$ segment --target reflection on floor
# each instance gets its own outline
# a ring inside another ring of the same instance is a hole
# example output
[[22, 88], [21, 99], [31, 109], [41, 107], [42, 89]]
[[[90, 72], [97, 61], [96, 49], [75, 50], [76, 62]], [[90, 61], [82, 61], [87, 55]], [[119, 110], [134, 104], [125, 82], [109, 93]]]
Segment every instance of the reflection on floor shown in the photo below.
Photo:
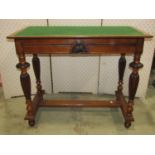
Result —
[[37, 115], [36, 126], [33, 128], [29, 127], [26, 120], [25, 122], [23, 119], [26, 111], [25, 110], [24, 97], [13, 99], [5, 100], [3, 96], [2, 90], [0, 87], [0, 134], [70, 134], [68, 135], [75, 134], [117, 134], [155, 134], [155, 88], [152, 86], [150, 86], [147, 93], [147, 97], [144, 99], [136, 99], [135, 101], [134, 112], [135, 122], [133, 122], [131, 128], [129, 129], [124, 128], [124, 121], [121, 113], [119, 109], [111, 109], [97, 108], [93, 109], [89, 108], [50, 108], [48, 109], [44, 108], [40, 109]]

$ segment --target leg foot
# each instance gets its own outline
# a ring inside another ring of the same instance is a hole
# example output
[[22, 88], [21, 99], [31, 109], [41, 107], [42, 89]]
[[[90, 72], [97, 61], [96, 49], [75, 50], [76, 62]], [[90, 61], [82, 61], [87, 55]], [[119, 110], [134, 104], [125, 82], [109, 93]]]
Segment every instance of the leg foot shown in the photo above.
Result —
[[127, 129], [128, 128], [131, 126], [131, 122], [127, 121], [125, 121], [124, 125]]
[[33, 127], [35, 124], [35, 120], [28, 120], [28, 123], [30, 127]]

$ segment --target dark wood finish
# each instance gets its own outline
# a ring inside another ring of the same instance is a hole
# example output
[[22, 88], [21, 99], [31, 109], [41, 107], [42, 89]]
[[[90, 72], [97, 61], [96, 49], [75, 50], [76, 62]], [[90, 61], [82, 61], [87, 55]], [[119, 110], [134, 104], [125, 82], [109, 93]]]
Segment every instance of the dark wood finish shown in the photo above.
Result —
[[28, 73], [23, 73], [25, 74], [21, 74], [20, 77], [20, 78], [22, 89], [24, 93], [24, 95], [27, 100], [31, 100], [31, 92], [30, 81], [30, 77]]
[[[124, 53], [124, 50], [126, 54], [131, 54], [134, 52], [135, 52], [139, 45], [138, 42], [138, 41], [142, 39], [132, 38], [129, 39], [125, 38], [121, 38], [113, 39], [109, 38], [89, 39], [85, 39], [81, 38], [77, 39], [69, 39], [71, 38], [67, 39], [25, 39], [21, 39], [20, 42], [23, 48], [24, 53], [29, 54], [34, 54], [38, 53], [43, 54], [57, 54], [55, 55], [64, 54], [73, 54], [72, 50], [74, 45], [78, 42], [82, 42], [87, 50], [88, 51], [83, 53], [86, 54], [93, 55], [111, 54]], [[15, 39], [18, 40], [20, 39]]]
[[[72, 45], [78, 42], [79, 41], [83, 42], [85, 44], [106, 44], [104, 45], [109, 44], [113, 45], [116, 44], [130, 44], [132, 45], [137, 44], [137, 40], [139, 40], [139, 38], [129, 38], [131, 39], [125, 38], [115, 38], [117, 39], [111, 38], [53, 38], [49, 39], [43, 38], [37, 39], [39, 38], [24, 38], [22, 39], [14, 39], [16, 40], [20, 40], [21, 42], [24, 46], [29, 45], [58, 45], [58, 46], [61, 45]], [[141, 37], [140, 39], [142, 39]]]
[[[120, 108], [122, 112], [125, 122], [126, 122], [127, 118], [128, 120], [127, 110], [128, 106], [127, 101], [126, 101], [124, 96], [122, 92], [116, 91], [116, 96], [120, 104]], [[131, 121], [134, 121], [133, 115], [131, 113], [132, 118]]]
[[118, 89], [116, 89], [120, 92], [122, 92], [123, 88], [123, 79], [125, 70], [126, 64], [125, 54], [123, 54], [125, 53], [121, 54], [121, 56], [119, 60], [118, 68], [119, 72], [119, 76]]
[[155, 69], [155, 50], [154, 48], [154, 54], [153, 56], [152, 67], [151, 67], [154, 71]]
[[127, 115], [127, 103], [124, 96], [123, 97], [123, 93], [119, 91], [116, 91], [116, 96], [120, 104], [120, 107], [125, 120], [126, 120], [127, 116], [126, 113]]
[[25, 98], [26, 98], [26, 105], [27, 105], [26, 107], [27, 113], [25, 118], [28, 120], [30, 126], [33, 126], [35, 123], [34, 118], [35, 120], [34, 115], [33, 107], [31, 99], [31, 83], [29, 74], [27, 72], [27, 68], [29, 67], [29, 63], [27, 63], [25, 59], [25, 55], [22, 51], [22, 48], [20, 43], [18, 42], [16, 42], [16, 51], [19, 51], [20, 54], [18, 54], [19, 59], [19, 63], [15, 66], [22, 71], [21, 72], [20, 78], [21, 84]]
[[130, 67], [134, 68], [133, 69], [133, 70], [129, 78], [129, 99], [127, 109], [127, 119], [125, 121], [125, 127], [127, 128], [131, 126], [131, 122], [133, 119], [132, 113], [133, 111], [133, 107], [135, 95], [137, 90], [139, 81], [139, 77], [138, 70], [143, 67], [143, 64], [140, 63], [140, 55], [142, 54], [139, 54], [143, 52], [142, 51], [138, 53], [135, 53], [134, 56], [134, 60], [131, 64], [130, 62]]
[[[151, 69], [154, 70], [155, 70], [155, 51], [154, 49], [154, 53], [152, 65]], [[152, 84], [155, 88], [155, 78], [152, 83]]]
[[136, 35], [134, 36], [130, 35], [132, 36], [126, 35], [103, 35], [105, 36], [99, 35], [91, 35], [93, 36], [89, 35], [88, 36], [86, 35], [76, 35], [78, 36], [72, 35], [63, 35], [59, 36], [61, 35], [53, 36], [16, 36], [16, 33], [19, 33], [17, 32], [14, 33], [6, 37], [9, 39], [61, 39], [59, 38], [64, 39], [73, 39], [71, 38], [76, 39], [83, 38], [90, 39], [90, 38], [94, 39], [98, 38], [96, 39], [103, 38], [109, 38], [109, 39], [113, 38], [117, 39], [118, 38], [129, 38], [127, 39], [134, 38], [150, 38], [154, 37], [146, 33], [144, 34], [144, 32], [142, 33], [145, 35], [141, 36], [137, 35], [136, 37]]
[[26, 107], [27, 111], [27, 118], [29, 118], [31, 120], [35, 119], [34, 118], [33, 108], [31, 98], [31, 88], [30, 77], [28, 73], [21, 73], [20, 78], [21, 84], [24, 94], [24, 95], [26, 99], [27, 109]]
[[40, 61], [37, 55], [38, 54], [33, 54], [32, 62], [33, 66], [33, 69], [35, 74], [37, 87], [37, 91], [38, 93], [42, 93], [42, 89], [40, 77]]
[[40, 106], [43, 107], [107, 107], [111, 108], [118, 107], [120, 106], [119, 102], [113, 100], [109, 101], [103, 101], [95, 100], [97, 101], [93, 100], [95, 101], [87, 100], [46, 100], [43, 102], [41, 102]]
[[2, 85], [1, 74], [0, 75], [0, 87], [2, 87]]
[[[143, 48], [144, 38], [148, 38], [153, 37], [149, 35], [139, 36], [78, 36], [62, 36], [57, 37], [45, 36], [46, 37], [41, 36], [35, 37], [36, 36], [26, 37], [16, 37], [15, 34], [7, 37], [10, 38], [15, 39], [16, 51], [19, 58], [19, 64], [16, 65], [21, 71], [21, 83], [24, 94], [26, 99], [27, 107], [27, 113], [25, 117], [31, 127], [35, 125], [35, 116], [39, 107], [99, 107], [120, 108], [122, 112], [125, 122], [124, 124], [126, 128], [130, 127], [131, 123], [134, 119], [132, 114], [133, 110], [133, 104], [139, 80], [138, 70], [143, 66], [140, 62], [140, 55], [142, 54]], [[97, 101], [79, 100], [43, 100], [43, 93], [41, 85], [40, 74], [40, 62], [37, 54], [59, 55], [84, 56], [102, 55], [107, 54], [109, 55], [114, 54], [121, 54], [118, 67], [119, 73], [118, 87], [116, 92], [116, 96], [117, 100], [109, 101], [103, 101], [95, 100]], [[126, 101], [122, 91], [123, 89], [123, 77], [125, 70], [126, 62], [125, 55], [129, 55], [134, 54], [134, 62], [130, 63], [130, 67], [134, 69], [130, 76], [129, 81], [129, 98], [128, 102]], [[37, 86], [37, 93], [32, 102], [31, 100], [31, 90], [30, 77], [27, 71], [29, 64], [25, 60], [25, 54], [33, 54], [33, 60], [32, 60]]]

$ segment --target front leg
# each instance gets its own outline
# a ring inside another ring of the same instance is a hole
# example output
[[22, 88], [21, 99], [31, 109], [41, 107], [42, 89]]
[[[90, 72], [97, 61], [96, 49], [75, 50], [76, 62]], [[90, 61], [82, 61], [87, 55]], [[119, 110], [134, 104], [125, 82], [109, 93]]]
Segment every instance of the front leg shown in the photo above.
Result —
[[27, 68], [31, 65], [25, 61], [25, 56], [24, 54], [20, 54], [18, 55], [19, 59], [19, 63], [16, 66], [17, 68], [21, 70], [21, 72], [20, 79], [23, 92], [26, 99], [27, 108], [25, 109], [27, 109], [27, 113], [25, 119], [29, 121], [28, 122], [30, 126], [34, 126], [35, 125], [35, 121], [34, 116], [33, 107], [31, 97], [31, 83], [29, 74], [27, 72]]
[[135, 53], [134, 58], [134, 62], [130, 63], [130, 67], [134, 69], [133, 70], [130, 76], [129, 81], [129, 98], [127, 108], [127, 119], [125, 121], [125, 127], [128, 128], [131, 126], [131, 122], [134, 120], [133, 117], [132, 113], [133, 111], [133, 107], [135, 95], [138, 87], [139, 79], [139, 75], [138, 73], [139, 69], [143, 67], [143, 65], [144, 64], [140, 63], [140, 53]]

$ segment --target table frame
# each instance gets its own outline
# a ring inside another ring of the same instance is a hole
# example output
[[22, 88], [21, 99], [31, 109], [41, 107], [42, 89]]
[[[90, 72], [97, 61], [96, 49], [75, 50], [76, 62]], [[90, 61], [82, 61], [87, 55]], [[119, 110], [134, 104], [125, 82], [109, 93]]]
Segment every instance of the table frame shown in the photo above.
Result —
[[[39, 107], [97, 107], [120, 108], [124, 118], [124, 124], [127, 129], [131, 126], [131, 122], [134, 121], [133, 112], [134, 100], [138, 85], [139, 81], [139, 69], [143, 67], [143, 65], [140, 61], [140, 57], [143, 51], [144, 38], [152, 36], [112, 36], [108, 37], [86, 36], [78, 36], [70, 37], [66, 36], [60, 37], [21, 37], [9, 36], [8, 39], [15, 39], [16, 52], [19, 59], [19, 63], [15, 66], [21, 70], [20, 80], [21, 84], [26, 100], [26, 108], [27, 112], [25, 118], [28, 122], [30, 126], [35, 126], [35, 117]], [[43, 97], [44, 92], [42, 88], [40, 76], [40, 62], [38, 54], [59, 55], [58, 56], [66, 55], [77, 56], [91, 56], [96, 55], [100, 56], [105, 54], [111, 55], [115, 54], [120, 55], [120, 58], [118, 64], [119, 77], [117, 90], [116, 91], [116, 100], [108, 101], [102, 101], [96, 100], [92, 101], [86, 100], [44, 100]], [[129, 94], [128, 101], [126, 101], [123, 92], [123, 78], [126, 66], [126, 55], [134, 55], [133, 63], [132, 61], [129, 66], [132, 68], [132, 72], [129, 78]], [[35, 96], [32, 101], [31, 94], [31, 84], [30, 77], [26, 69], [31, 65], [26, 61], [26, 54], [32, 54], [33, 56], [32, 62], [35, 75], [36, 79], [36, 84], [37, 92]]]

